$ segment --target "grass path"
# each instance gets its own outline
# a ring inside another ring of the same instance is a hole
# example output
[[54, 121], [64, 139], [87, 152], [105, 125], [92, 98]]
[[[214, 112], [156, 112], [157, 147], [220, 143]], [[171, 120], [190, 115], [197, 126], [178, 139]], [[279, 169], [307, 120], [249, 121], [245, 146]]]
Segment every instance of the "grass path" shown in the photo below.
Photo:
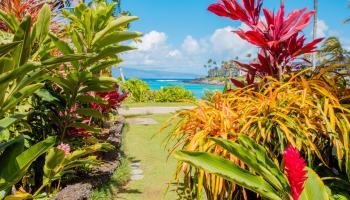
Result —
[[176, 162], [173, 158], [167, 159], [168, 154], [162, 145], [166, 134], [157, 135], [156, 137], [153, 137], [159, 130], [164, 122], [172, 115], [168, 114], [154, 114], [156, 115], [140, 116], [137, 117], [146, 117], [155, 119], [159, 124], [143, 125], [132, 124], [124, 131], [124, 149], [126, 154], [131, 161], [141, 162], [140, 170], [143, 170], [144, 179], [140, 180], [130, 181], [117, 195], [117, 199], [136, 200], [173, 200], [177, 199], [177, 195], [172, 190], [165, 193], [168, 187], [168, 183], [172, 181], [176, 166]]

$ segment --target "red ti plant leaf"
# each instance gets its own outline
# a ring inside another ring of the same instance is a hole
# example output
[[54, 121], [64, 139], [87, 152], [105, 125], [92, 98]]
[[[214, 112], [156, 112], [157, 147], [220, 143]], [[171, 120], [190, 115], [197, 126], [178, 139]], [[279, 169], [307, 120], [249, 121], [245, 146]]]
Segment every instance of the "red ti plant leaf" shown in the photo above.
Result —
[[306, 12], [306, 8], [292, 11], [285, 17], [285, 11], [284, 4], [281, 5], [277, 14], [265, 8], [263, 10], [263, 14], [266, 20], [260, 19], [263, 0], [242, 0], [243, 6], [237, 2], [239, 0], [219, 0], [219, 2], [209, 6], [208, 10], [220, 16], [227, 17], [233, 20], [238, 20], [247, 25], [251, 29], [246, 31], [240, 29], [233, 31], [235, 33], [241, 38], [261, 49], [257, 57], [257, 60], [249, 64], [244, 64], [236, 61], [242, 68], [247, 69], [247, 75], [246, 79], [249, 84], [254, 84], [254, 76], [272, 76], [279, 79], [283, 78], [282, 74], [296, 68], [293, 64], [293, 61], [300, 58], [301, 60], [303, 54], [315, 52], [317, 43], [322, 42], [322, 39], [317, 39], [305, 45], [306, 38], [300, 33], [309, 23], [315, 11]]

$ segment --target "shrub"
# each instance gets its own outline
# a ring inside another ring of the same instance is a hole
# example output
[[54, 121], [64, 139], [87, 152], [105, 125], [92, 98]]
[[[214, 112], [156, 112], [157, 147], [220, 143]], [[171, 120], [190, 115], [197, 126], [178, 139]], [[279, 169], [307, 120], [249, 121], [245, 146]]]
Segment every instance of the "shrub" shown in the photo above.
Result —
[[168, 87], [164, 87], [160, 89], [161, 90], [155, 92], [154, 99], [157, 102], [179, 102], [187, 100], [193, 100], [195, 99], [192, 92], [187, 90], [184, 88], [180, 86], [170, 86]]
[[128, 100], [134, 102], [147, 102], [149, 99], [150, 88], [148, 84], [145, 82], [141, 80], [137, 79], [130, 79], [122, 83], [122, 87], [129, 95], [129, 96]]
[[[182, 118], [176, 128], [169, 137], [169, 141], [177, 141], [173, 148], [180, 147], [187, 151], [203, 151], [215, 154], [232, 161], [244, 168], [248, 167], [238, 159], [211, 141], [210, 137], [228, 139], [235, 142], [239, 135], [247, 135], [255, 142], [262, 145], [268, 150], [268, 154], [277, 158], [281, 157], [285, 148], [290, 145], [297, 147], [306, 159], [309, 166], [314, 167], [321, 165], [336, 169], [346, 177], [346, 172], [349, 172], [349, 166], [345, 164], [349, 159], [348, 132], [350, 125], [348, 118], [350, 111], [341, 104], [342, 96], [338, 95], [336, 86], [331, 84], [332, 80], [321, 74], [308, 79], [304, 73], [284, 75], [285, 82], [281, 82], [271, 77], [265, 77], [263, 81], [269, 83], [264, 85], [257, 91], [250, 87], [236, 89], [226, 94], [218, 93], [213, 97], [213, 101], [200, 101], [198, 107], [191, 110], [182, 111], [175, 116]], [[242, 194], [243, 190], [239, 191], [233, 182], [228, 182], [214, 175], [189, 166], [183, 163], [179, 163], [176, 178], [180, 178], [183, 171], [185, 191], [192, 191], [188, 195], [192, 197], [200, 192], [204, 187], [208, 199], [232, 198], [236, 195]]]

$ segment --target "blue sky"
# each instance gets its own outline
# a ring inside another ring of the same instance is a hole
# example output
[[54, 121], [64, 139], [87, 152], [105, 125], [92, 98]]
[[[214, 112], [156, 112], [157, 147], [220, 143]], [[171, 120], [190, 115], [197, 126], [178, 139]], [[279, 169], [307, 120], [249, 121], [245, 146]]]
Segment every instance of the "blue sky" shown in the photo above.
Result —
[[[129, 11], [134, 15], [139, 16], [140, 20], [132, 24], [132, 30], [140, 31], [144, 33], [143, 42], [134, 45], [140, 49], [123, 56], [125, 61], [122, 66], [135, 68], [204, 74], [205, 72], [203, 66], [208, 59], [212, 58], [218, 61], [231, 59], [237, 56], [243, 61], [247, 59], [245, 55], [249, 53], [255, 53], [256, 49], [229, 32], [241, 26], [239, 22], [217, 16], [207, 11], [207, 6], [217, 1], [215, 0], [124, 0], [122, 5], [123, 9]], [[338, 36], [346, 47], [350, 48], [350, 24], [343, 24], [342, 21], [350, 15], [350, 10], [347, 6], [348, 0], [319, 0], [319, 36], [325, 37], [330, 36]], [[310, 11], [313, 7], [313, 0], [285, 0], [287, 11], [293, 9], [307, 7]], [[278, 11], [280, 0], [264, 0], [264, 6], [270, 9]], [[311, 37], [311, 25], [303, 32], [307, 37]]]

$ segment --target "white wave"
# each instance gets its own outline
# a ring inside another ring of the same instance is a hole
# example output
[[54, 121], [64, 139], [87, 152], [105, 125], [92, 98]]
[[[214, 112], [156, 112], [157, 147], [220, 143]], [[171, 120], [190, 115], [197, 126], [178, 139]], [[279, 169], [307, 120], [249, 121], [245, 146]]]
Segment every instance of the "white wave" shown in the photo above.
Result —
[[155, 80], [158, 82], [177, 82], [179, 80]]

